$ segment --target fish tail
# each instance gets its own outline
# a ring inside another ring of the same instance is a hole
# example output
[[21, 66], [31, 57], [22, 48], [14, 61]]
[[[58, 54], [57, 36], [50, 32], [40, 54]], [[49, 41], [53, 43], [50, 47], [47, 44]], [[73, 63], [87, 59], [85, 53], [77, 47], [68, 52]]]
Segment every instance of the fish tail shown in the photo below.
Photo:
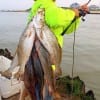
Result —
[[44, 100], [53, 100], [53, 97], [50, 93], [47, 85], [45, 83], [43, 93], [44, 93], [43, 96], [44, 94], [43, 99]]
[[60, 96], [59, 92], [56, 91], [56, 90], [52, 92], [49, 91], [49, 88], [47, 84], [45, 84], [44, 87], [44, 96], [43, 100], [62, 100], [61, 98], [61, 94]]

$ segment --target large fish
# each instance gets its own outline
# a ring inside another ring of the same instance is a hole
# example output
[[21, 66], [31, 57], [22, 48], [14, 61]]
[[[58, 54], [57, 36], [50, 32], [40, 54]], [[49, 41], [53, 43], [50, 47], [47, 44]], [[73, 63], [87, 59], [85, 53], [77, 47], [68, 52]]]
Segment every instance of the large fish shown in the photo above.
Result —
[[34, 40], [35, 38], [34, 39], [35, 35], [35, 31], [33, 25], [32, 27], [32, 23], [30, 23], [26, 28], [20, 38], [19, 41], [15, 54], [13, 59], [11, 63], [11, 67], [5, 72], [3, 73], [6, 74], [7, 77], [7, 74], [5, 73], [9, 73], [14, 71], [12, 70], [16, 67], [19, 67], [19, 71], [18, 72], [19, 74], [23, 74], [24, 73], [25, 65], [27, 62], [29, 58], [33, 45]]
[[[39, 9], [37, 14], [34, 17], [32, 21], [34, 28], [35, 26], [36, 35], [36, 39], [39, 39], [37, 40], [39, 41], [35, 42], [36, 46], [36, 50], [37, 50], [40, 61], [43, 69], [44, 75], [44, 80], [48, 83], [44, 86], [46, 87], [47, 84], [49, 91], [50, 92], [55, 95], [55, 86], [54, 82], [55, 80], [55, 76], [57, 76], [61, 75], [60, 62], [61, 64], [61, 49], [56, 38], [52, 32], [49, 28], [45, 23], [44, 18], [44, 11], [43, 9]], [[56, 67], [54, 71], [52, 68], [52, 65], [56, 65], [54, 66]]]
[[[35, 29], [35, 37], [32, 49], [28, 62], [26, 64], [24, 76], [24, 82], [25, 86], [30, 94], [32, 100], [51, 100], [55, 98], [58, 98], [59, 96], [56, 91], [55, 88], [54, 79], [55, 81], [55, 74], [56, 76], [61, 74], [60, 66], [61, 58], [61, 49], [58, 43], [56, 38], [50, 30], [48, 26], [45, 24], [44, 19], [44, 11], [43, 9], [39, 9], [37, 13], [34, 17], [31, 22], [32, 22], [33, 26]], [[53, 65], [55, 65], [56, 68], [54, 72], [53, 73], [52, 66]]]
[[[32, 20], [32, 25], [35, 29], [35, 35], [32, 50], [29, 59], [26, 64], [24, 76], [24, 81], [25, 87], [30, 95], [32, 100], [51, 100], [59, 96], [58, 95], [57, 93], [56, 93], [54, 81], [54, 74], [51, 66], [54, 65], [58, 66], [55, 68], [59, 68], [60, 70], [59, 64], [60, 66], [61, 55], [61, 51], [57, 41], [55, 37], [48, 27], [47, 26], [44, 21], [44, 11], [43, 9], [39, 9], [36, 15]], [[57, 74], [61, 72], [61, 69], [59, 72], [58, 70], [54, 72], [58, 72]]]

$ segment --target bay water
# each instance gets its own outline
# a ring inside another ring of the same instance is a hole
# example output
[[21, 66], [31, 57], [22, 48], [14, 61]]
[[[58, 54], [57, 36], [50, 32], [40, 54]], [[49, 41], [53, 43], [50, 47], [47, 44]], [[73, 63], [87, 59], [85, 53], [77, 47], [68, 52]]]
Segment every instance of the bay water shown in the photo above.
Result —
[[[83, 80], [84, 81], [86, 86], [86, 90], [93, 90], [95, 94], [96, 99], [99, 100], [100, 100], [100, 15], [90, 14], [88, 15], [87, 15], [85, 19], [86, 19], [85, 22], [81, 22], [81, 23], [77, 31], [76, 32], [75, 51], [75, 57], [74, 72], [74, 76], [79, 76], [81, 80]], [[0, 48], [7, 48], [14, 54], [15, 51], [19, 40], [20, 36], [24, 30], [27, 24], [27, 20], [28, 14], [27, 12], [0, 12]], [[61, 66], [63, 71], [63, 75], [72, 75], [72, 71], [73, 53], [73, 41], [74, 33], [67, 35], [64, 36], [64, 40], [63, 53], [62, 62]]]

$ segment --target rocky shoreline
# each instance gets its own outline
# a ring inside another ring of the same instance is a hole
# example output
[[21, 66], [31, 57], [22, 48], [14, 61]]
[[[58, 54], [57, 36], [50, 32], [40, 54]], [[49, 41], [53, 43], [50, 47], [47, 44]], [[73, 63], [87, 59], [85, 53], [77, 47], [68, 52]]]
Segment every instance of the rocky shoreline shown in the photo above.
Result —
[[69, 76], [64, 76], [58, 79], [57, 80], [56, 87], [57, 85], [57, 92], [58, 90], [61, 95], [66, 97], [67, 98], [69, 99], [67, 100], [96, 100], [95, 95], [94, 97], [94, 92], [92, 90], [86, 91], [85, 88], [85, 84], [79, 77], [79, 76], [72, 78]]
[[10, 51], [6, 48], [4, 49], [0, 49], [0, 56], [2, 56], [6, 57], [11, 60], [13, 59], [13, 57]]
[[[79, 76], [72, 78], [69, 76], [65, 76], [58, 78], [56, 84], [56, 89], [61, 95], [63, 99], [61, 100], [96, 100], [95, 97], [94, 92], [92, 90], [86, 91], [85, 88], [85, 84], [79, 77]], [[7, 57], [7, 58], [12, 60], [13, 58], [13, 57], [10, 51], [6, 48], [4, 49], [0, 49], [0, 56], [4, 56]], [[15, 100], [16, 97], [16, 100], [18, 100], [19, 96], [19, 94], [17, 94], [13, 96], [6, 99], [2, 99], [5, 100]]]

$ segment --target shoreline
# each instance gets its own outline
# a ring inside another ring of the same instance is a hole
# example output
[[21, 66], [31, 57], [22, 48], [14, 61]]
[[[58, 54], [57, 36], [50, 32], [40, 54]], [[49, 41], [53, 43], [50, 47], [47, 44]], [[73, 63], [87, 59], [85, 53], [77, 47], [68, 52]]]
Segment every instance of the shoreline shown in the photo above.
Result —
[[12, 11], [8, 10], [10, 11], [3, 10], [0, 10], [0, 12], [24, 12], [29, 12], [27, 11], [22, 10], [22, 11], [21, 10], [19, 11], [20, 10], [16, 11], [18, 10], [14, 11], [10, 10]]
[[[0, 10], [0, 12], [29, 12], [29, 10]], [[100, 9], [99, 11], [95, 11], [91, 10], [89, 14], [100, 14]]]
[[100, 14], [100, 11], [90, 11], [90, 14]]

